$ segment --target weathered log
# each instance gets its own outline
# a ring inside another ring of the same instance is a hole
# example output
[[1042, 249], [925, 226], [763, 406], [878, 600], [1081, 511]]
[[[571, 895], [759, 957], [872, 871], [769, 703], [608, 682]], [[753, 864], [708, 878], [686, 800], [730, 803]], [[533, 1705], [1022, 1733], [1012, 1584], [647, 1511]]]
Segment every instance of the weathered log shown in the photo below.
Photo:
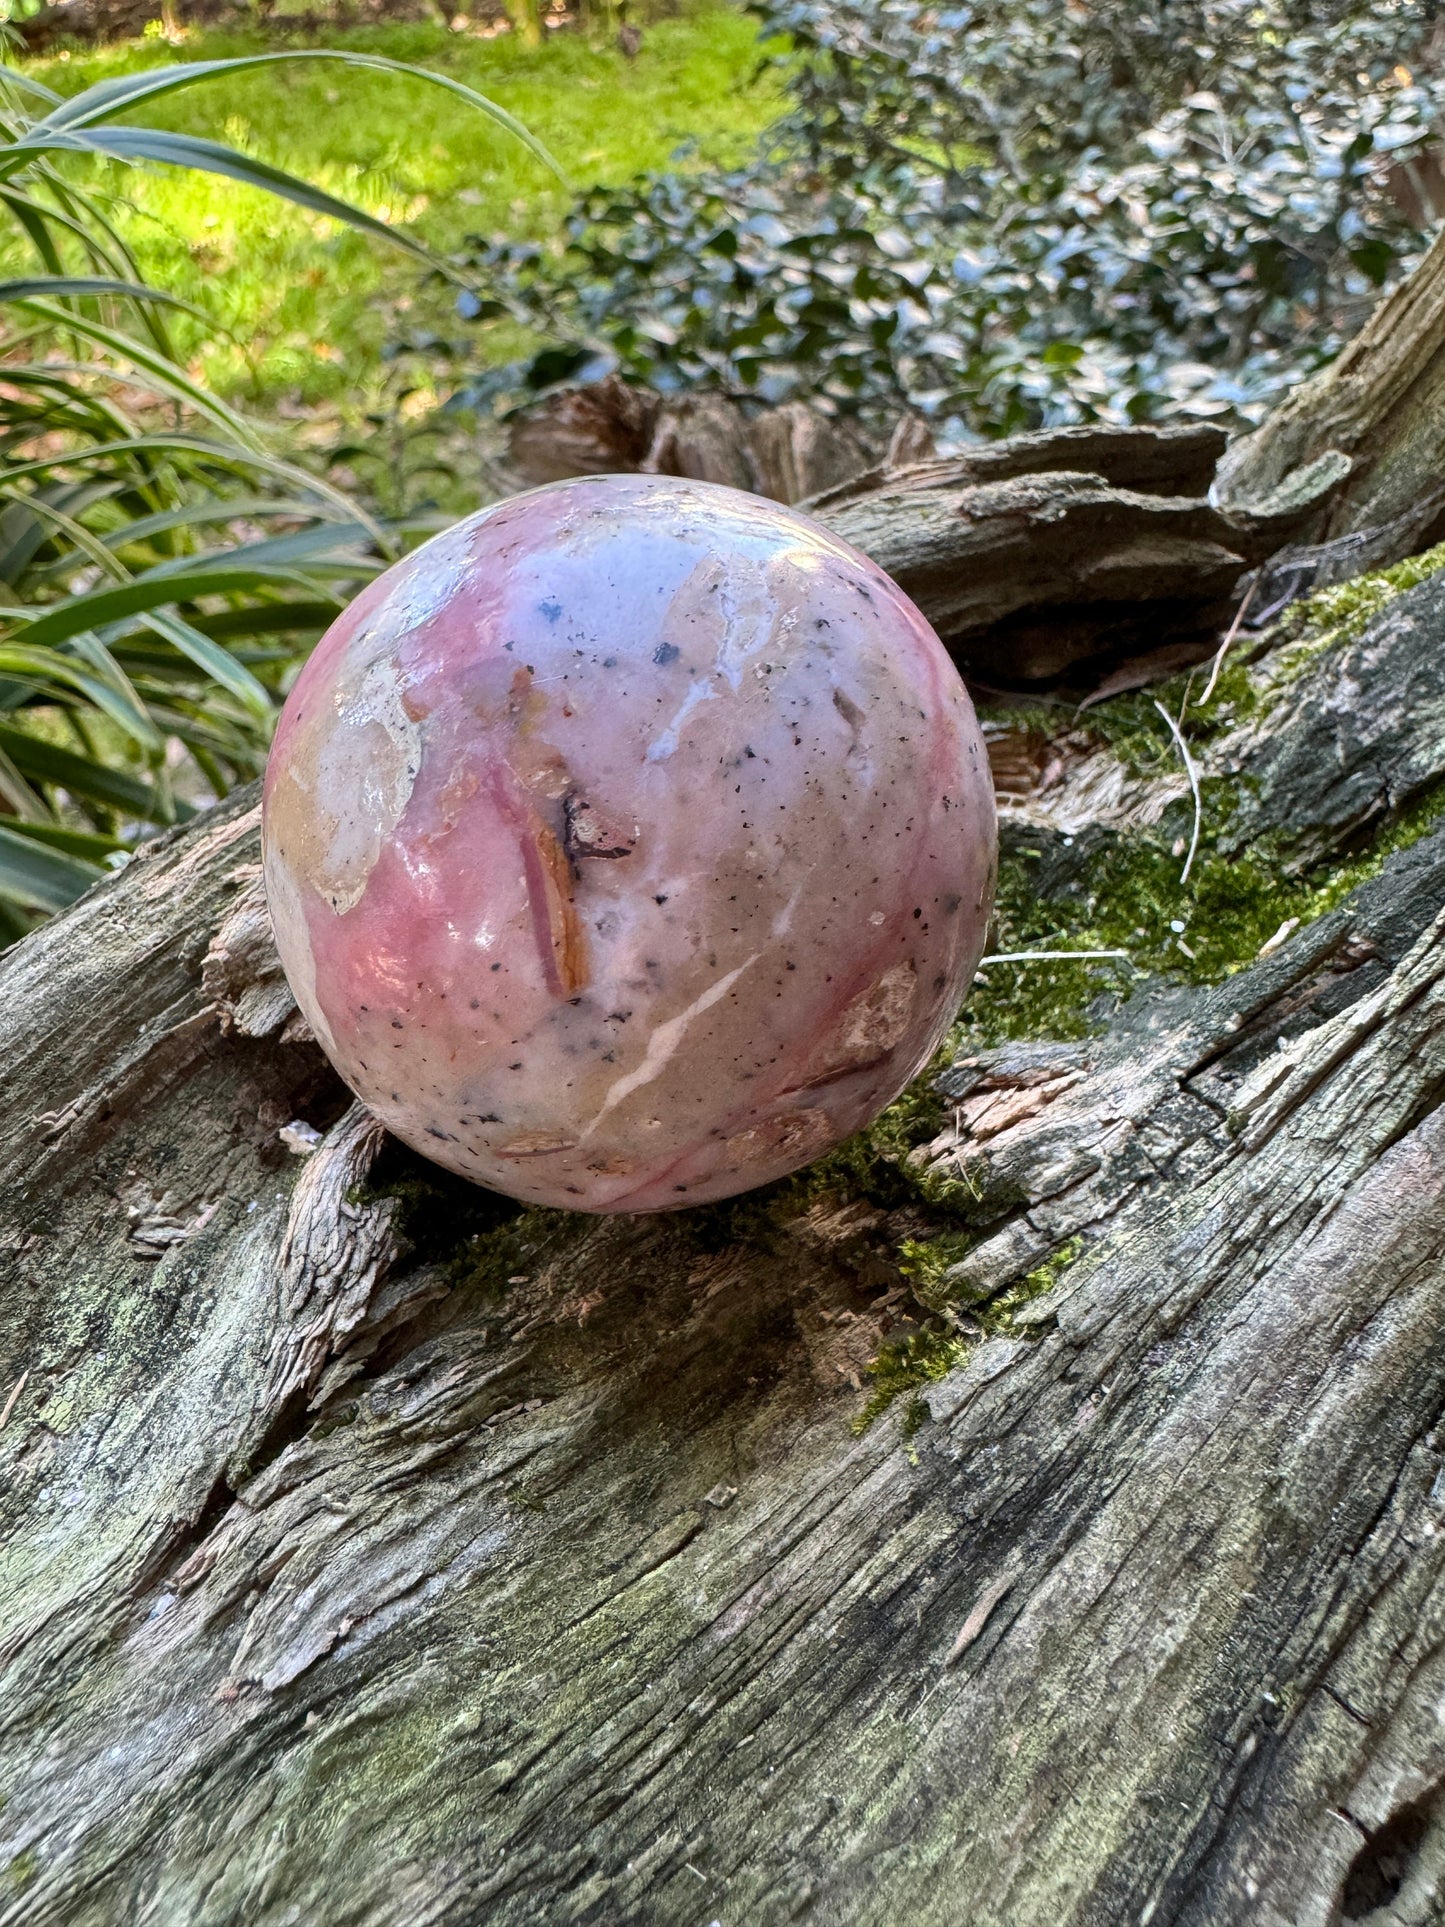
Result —
[[[1223, 443], [1216, 430], [1069, 429], [869, 478], [871, 486], [847, 486], [808, 505], [812, 511], [888, 570], [923, 608], [972, 684], [997, 690], [1092, 689], [1118, 663], [1170, 647], [1166, 670], [1209, 654], [1236, 606], [1245, 572], [1280, 546], [1336, 482], [1337, 468], [1319, 463], [1294, 491], [1228, 514], [1204, 499], [1208, 465]], [[1181, 481], [1197, 487], [1195, 495], [1171, 492]]]
[[[510, 430], [509, 457], [524, 480], [540, 482], [575, 474], [633, 470], [692, 476], [802, 504], [887, 569], [923, 609], [974, 686], [997, 690], [1089, 692], [1123, 662], [1139, 662], [1142, 681], [1209, 654], [1237, 605], [1245, 574], [1311, 518], [1339, 481], [1344, 465], [1334, 457], [1315, 462], [1249, 508], [1226, 513], [1206, 499], [1226, 438], [1211, 425], [1070, 428], [1019, 436], [956, 456], [869, 465], [866, 450], [843, 426], [798, 403], [748, 416], [734, 401], [712, 394], [662, 401], [613, 377], [558, 392], [516, 418]], [[918, 423], [906, 422], [893, 452], [917, 446]]]
[[[1445, 574], [1437, 573], [1391, 597], [1370, 622], [1345, 621], [1319, 641], [1261, 651], [1247, 678], [1243, 715], [1196, 750], [1199, 777], [1228, 794], [1228, 810], [1213, 839], [1220, 852], [1233, 858], [1265, 843], [1280, 870], [1295, 875], [1351, 852], [1437, 790], [1445, 769]], [[1091, 735], [1086, 719], [1077, 725], [1051, 735], [985, 724], [1007, 842], [1012, 831], [1047, 833], [1051, 876], [1080, 870], [1089, 853], [1074, 842], [1157, 826], [1172, 809], [1181, 829], [1190, 786], [1182, 768], [1143, 777]]]
[[[899, 1163], [885, 1141], [773, 1195], [674, 1216], [606, 1221], [514, 1209], [405, 1155], [351, 1105], [292, 1013], [260, 911], [254, 796], [243, 794], [154, 846], [3, 960], [0, 1029], [8, 1101], [0, 1118], [0, 1645], [4, 1652], [0, 1922], [64, 1926], [518, 1921], [957, 1924], [1435, 1922], [1445, 1875], [1445, 1350], [1445, 831], [1416, 842], [1332, 914], [1215, 989], [1145, 985], [1095, 1038], [967, 1052], [943, 1077], [930, 1138]], [[1431, 703], [1390, 706], [1445, 642], [1443, 598], [1428, 583], [1302, 665], [1408, 735], [1410, 794], [1445, 768]], [[949, 1314], [960, 1354], [947, 1375], [860, 1432], [866, 1370], [884, 1340], [920, 1342], [930, 1306]], [[1314, 806], [1283, 744], [1317, 729], [1317, 704], [1282, 695], [1274, 731], [1250, 718], [1258, 795], [1279, 821]], [[925, 1282], [905, 1254], [943, 1233], [963, 1250]]]
[[1300, 537], [1325, 552], [1301, 557], [1307, 582], [1332, 583], [1415, 552], [1445, 535], [1445, 235], [1438, 237], [1415, 272], [1382, 301], [1364, 328], [1336, 360], [1299, 388], [1252, 433], [1233, 445], [1221, 466], [1215, 494], [1223, 506], [1242, 510], [1285, 485], [1300, 470], [1326, 457], [1348, 473], [1327, 505]]
[[536, 407], [518, 416], [509, 427], [508, 459], [524, 482], [539, 485], [574, 476], [634, 471], [641, 465], [651, 444], [660, 404], [656, 396], [610, 375], [598, 381], [560, 390]]
[[1201, 499], [1207, 494], [1228, 441], [1222, 430], [1210, 424], [1126, 427], [1098, 424], [1014, 435], [1000, 442], [981, 444], [960, 455], [902, 460], [890, 449], [889, 460], [813, 497], [808, 509], [822, 515], [876, 493], [904, 486], [949, 488], [967, 484], [980, 485], [1053, 472], [1086, 473], [1129, 491]]
[[1097, 475], [1064, 471], [1030, 474], [994, 483], [939, 484], [932, 475], [920, 485], [906, 472], [889, 487], [824, 512], [827, 522], [891, 573], [926, 613], [971, 683], [1001, 690], [1057, 687], [1071, 671], [1082, 672], [1087, 689], [1106, 667], [1167, 637], [1204, 655], [1228, 614], [1248, 558], [1233, 529], [1204, 501], [1141, 493], [1109, 485]]

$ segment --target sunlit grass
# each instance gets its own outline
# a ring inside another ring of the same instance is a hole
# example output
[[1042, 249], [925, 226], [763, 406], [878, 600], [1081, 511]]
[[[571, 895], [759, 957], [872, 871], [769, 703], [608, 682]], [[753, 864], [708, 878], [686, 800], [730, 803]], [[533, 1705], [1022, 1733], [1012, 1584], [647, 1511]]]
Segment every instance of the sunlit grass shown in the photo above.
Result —
[[[338, 413], [356, 423], [381, 390], [383, 345], [402, 325], [464, 336], [445, 289], [426, 285], [415, 263], [347, 230], [228, 181], [177, 170], [86, 170], [115, 196], [115, 216], [149, 280], [202, 306], [217, 324], [212, 335], [183, 318], [175, 329], [198, 374], [219, 391], [270, 414], [318, 413], [318, 435], [330, 434]], [[442, 253], [473, 233], [546, 241], [558, 236], [569, 193], [524, 150], [464, 106], [406, 79], [348, 73], [319, 62], [217, 80], [153, 106], [148, 122], [220, 138], [307, 177], [392, 222], [404, 222]], [[649, 24], [640, 56], [631, 64], [604, 41], [565, 31], [534, 52], [510, 36], [482, 40], [422, 22], [333, 32], [324, 41], [445, 70], [500, 102], [540, 136], [576, 186], [624, 180], [639, 170], [667, 167], [685, 144], [707, 159], [738, 158], [779, 110], [778, 82], [757, 75], [755, 23], [731, 7], [700, 0], [678, 16]], [[30, 61], [29, 70], [66, 94], [111, 75], [172, 61], [222, 58], [278, 43], [239, 33], [192, 32], [178, 48], [155, 38]], [[415, 413], [435, 398], [424, 388], [406, 404]], [[14, 242], [3, 259], [7, 269], [21, 257]]]

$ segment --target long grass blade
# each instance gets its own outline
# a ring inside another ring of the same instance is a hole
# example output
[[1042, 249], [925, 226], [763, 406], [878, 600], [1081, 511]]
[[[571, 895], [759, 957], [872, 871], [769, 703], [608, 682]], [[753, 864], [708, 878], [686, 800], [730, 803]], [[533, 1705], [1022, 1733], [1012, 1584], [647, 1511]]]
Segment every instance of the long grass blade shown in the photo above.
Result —
[[565, 175], [543, 145], [520, 121], [487, 97], [445, 74], [381, 56], [349, 50], [291, 49], [174, 66], [117, 76], [97, 83], [58, 105], [14, 146], [43, 145], [48, 131], [91, 126], [129, 109], [215, 75], [308, 60], [330, 60], [352, 67], [391, 73], [426, 82], [453, 94], [516, 138], [565, 185]]
[[203, 320], [210, 320], [203, 310], [185, 300], [144, 284], [99, 276], [47, 274], [0, 281], [0, 302], [27, 301], [65, 297], [106, 297], [147, 302], [185, 311]]
[[114, 586], [87, 591], [33, 613], [26, 611], [30, 618], [20, 636], [29, 648], [54, 647], [85, 631], [206, 594], [234, 592], [238, 588], [265, 585], [272, 577], [268, 568], [238, 565], [200, 566], [189, 557], [173, 569], [166, 567]]
[[268, 727], [274, 715], [273, 699], [258, 679], [219, 644], [174, 614], [155, 613], [147, 618], [147, 625], [220, 686], [230, 691], [260, 723]]
[[0, 487], [0, 498], [22, 504], [54, 529], [62, 533], [103, 572], [114, 577], [127, 575], [124, 565], [79, 522], [40, 492], [24, 494], [10, 486], [8, 481]]
[[314, 563], [326, 557], [340, 556], [349, 571], [356, 567], [359, 560], [352, 551], [361, 529], [330, 522], [231, 548], [206, 551], [195, 557], [165, 562], [148, 571], [145, 579], [171, 579], [191, 567], [248, 571], [288, 567], [300, 562]]
[[81, 830], [62, 824], [36, 821], [0, 813], [0, 828], [48, 847], [102, 865], [106, 857], [126, 847], [122, 839], [99, 832]]
[[[0, 722], [0, 752], [6, 755], [32, 784], [56, 785], [74, 797], [83, 797], [146, 822], [164, 822], [172, 819], [158, 791], [145, 781], [98, 759], [87, 758], [15, 727]], [[194, 814], [189, 805], [175, 801], [174, 815], [181, 819]]]
[[166, 164], [230, 178], [390, 241], [431, 266], [440, 265], [426, 246], [353, 204], [344, 201], [279, 168], [217, 142], [200, 137], [143, 128], [104, 127], [99, 130], [62, 130], [48, 144], [51, 148], [87, 152], [124, 161]]
[[[149, 541], [156, 535], [236, 521], [273, 517], [314, 519], [322, 515], [322, 505], [299, 497], [253, 495], [228, 497], [220, 496], [136, 518], [118, 529], [101, 532], [100, 539], [114, 550]], [[358, 532], [370, 537], [370, 531], [358, 523]]]
[[[0, 643], [0, 675], [28, 685], [40, 699], [63, 702], [71, 691], [107, 715], [133, 741], [145, 750], [159, 752], [165, 747], [163, 739], [120, 667], [107, 658], [98, 674], [54, 650], [30, 650], [14, 642]], [[104, 651], [96, 638], [89, 638], [96, 648]]]
[[153, 385], [216, 423], [245, 447], [258, 448], [257, 436], [250, 426], [223, 402], [191, 380], [168, 359], [136, 339], [41, 299], [32, 299], [17, 303], [57, 329], [66, 329], [84, 337], [148, 375]]
[[[8, 482], [104, 460], [146, 453], [196, 457], [236, 475], [264, 475], [306, 490], [338, 513], [336, 519], [355, 522], [386, 557], [396, 553], [396, 542], [387, 528], [325, 479], [259, 449], [229, 446], [192, 434], [173, 432], [132, 436], [95, 444], [85, 449], [61, 451], [14, 464], [5, 471]], [[5, 380], [15, 380], [15, 370], [6, 363]], [[54, 371], [48, 369], [36, 371], [44, 375]], [[313, 512], [322, 513], [320, 505]]]
[[21, 91], [25, 91], [56, 105], [62, 104], [64, 97], [31, 76], [6, 64], [0, 64], [0, 81]]
[[0, 895], [31, 909], [54, 912], [66, 907], [106, 874], [96, 865], [45, 846], [8, 828], [0, 826]]
[[63, 272], [62, 260], [50, 233], [50, 211], [41, 209], [29, 197], [11, 190], [0, 193], [0, 204], [7, 208], [30, 240], [45, 268], [55, 275]]

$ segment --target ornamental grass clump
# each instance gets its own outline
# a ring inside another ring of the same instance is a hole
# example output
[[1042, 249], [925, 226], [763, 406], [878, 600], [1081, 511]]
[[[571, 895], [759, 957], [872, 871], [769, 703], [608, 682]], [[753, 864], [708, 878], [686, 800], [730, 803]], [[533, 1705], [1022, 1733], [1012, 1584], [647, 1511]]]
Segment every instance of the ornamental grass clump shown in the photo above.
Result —
[[376, 56], [295, 49], [144, 71], [103, 81], [66, 100], [24, 73], [0, 68], [0, 216], [30, 267], [0, 284], [0, 895], [0, 945], [76, 897], [146, 835], [259, 771], [288, 672], [360, 584], [395, 555], [402, 536], [272, 449], [259, 430], [189, 374], [168, 327], [183, 302], [144, 281], [113, 219], [67, 163], [75, 155], [196, 168], [232, 179], [392, 241], [431, 265], [428, 251], [367, 213], [260, 159], [211, 140], [130, 124], [118, 118], [214, 75], [324, 58], [354, 69], [413, 74], [455, 94], [547, 158], [513, 117], [458, 81]]

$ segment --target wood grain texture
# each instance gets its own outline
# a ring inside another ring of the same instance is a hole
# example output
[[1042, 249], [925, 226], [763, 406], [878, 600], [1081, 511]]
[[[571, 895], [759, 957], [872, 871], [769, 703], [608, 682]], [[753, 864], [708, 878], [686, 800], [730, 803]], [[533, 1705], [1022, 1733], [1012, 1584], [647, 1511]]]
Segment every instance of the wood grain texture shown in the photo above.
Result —
[[[1213, 990], [1144, 989], [1096, 1039], [1010, 1046], [944, 1072], [951, 1123], [922, 1156], [966, 1189], [975, 1242], [953, 1287], [978, 1300], [1081, 1241], [1078, 1258], [927, 1394], [927, 1422], [909, 1439], [895, 1410], [857, 1436], [859, 1373], [902, 1298], [898, 1238], [918, 1228], [917, 1200], [817, 1191], [780, 1217], [749, 1205], [611, 1222], [516, 1210], [410, 1160], [353, 1107], [287, 1009], [257, 917], [255, 798], [244, 794], [148, 850], [0, 964], [0, 1180], [0, 1520], [0, 1922], [40, 1926], [538, 1922], [974, 1924], [1417, 1927], [1441, 1919], [1445, 1816], [1445, 831], [1415, 842], [1342, 907]], [[1396, 699], [1445, 644], [1445, 604], [1428, 583], [1303, 673], [1352, 678], [1356, 727], [1414, 770], [1445, 774], [1434, 705]], [[1304, 823], [1321, 705], [1300, 698], [1252, 739], [1258, 808]], [[298, 1120], [323, 1133], [309, 1159], [291, 1155], [278, 1133]]]
[[971, 682], [991, 689], [1024, 691], [1051, 686], [1093, 690], [1111, 667], [1170, 644], [1183, 660], [1209, 654], [1234, 611], [1247, 573], [1304, 525], [1339, 482], [1340, 464], [1321, 461], [1267, 498], [1227, 512], [1206, 498], [1222, 438], [1211, 428], [1090, 428], [1043, 431], [949, 459], [876, 470], [815, 498], [806, 507], [887, 570], [924, 611]]
[[1445, 421], [1445, 237], [1438, 236], [1415, 271], [1378, 305], [1367, 324], [1336, 360], [1297, 388], [1255, 431], [1232, 444], [1221, 465], [1215, 493], [1224, 505], [1239, 510], [1287, 485], [1292, 475], [1329, 454], [1348, 466], [1347, 478], [1308, 530], [1309, 541], [1329, 545], [1333, 552], [1313, 564], [1314, 580], [1335, 581], [1414, 553], [1445, 531], [1445, 479], [1440, 460], [1442, 425]]

